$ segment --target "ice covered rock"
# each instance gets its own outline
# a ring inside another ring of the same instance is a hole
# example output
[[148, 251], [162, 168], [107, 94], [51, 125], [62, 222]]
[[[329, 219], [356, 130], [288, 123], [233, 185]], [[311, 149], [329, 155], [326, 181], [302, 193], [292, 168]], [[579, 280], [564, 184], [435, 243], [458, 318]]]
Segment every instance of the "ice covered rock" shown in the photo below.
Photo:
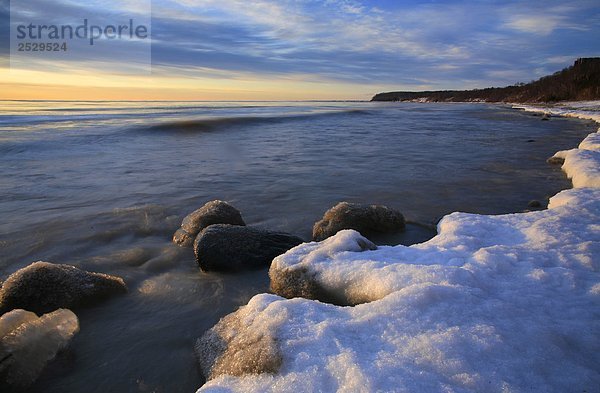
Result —
[[304, 241], [300, 238], [283, 232], [275, 232], [251, 227], [220, 224], [216, 224], [204, 229], [197, 237], [194, 244], [194, 250], [198, 264], [203, 271], [235, 271], [245, 269], [268, 267], [272, 259]]
[[[281, 356], [273, 333], [286, 317], [277, 306], [269, 303], [272, 298], [268, 295], [256, 296], [248, 305], [223, 318], [200, 338], [196, 342], [195, 351], [202, 373], [207, 381], [222, 375], [231, 375], [240, 376], [246, 374], [276, 373], [281, 365]], [[268, 314], [272, 317], [268, 319], [261, 318], [255, 319], [257, 313]]]
[[69, 265], [48, 263], [39, 261], [32, 264], [10, 275], [3, 284], [0, 290], [0, 312], [5, 312], [18, 308], [30, 310], [40, 314], [62, 308], [72, 308], [96, 302], [115, 294], [127, 292], [127, 287], [121, 278], [105, 274], [88, 272]]
[[547, 162], [552, 165], [560, 165], [564, 164], [564, 158], [563, 158], [555, 155], [547, 159]]
[[183, 247], [187, 247], [192, 246], [195, 238], [202, 230], [211, 225], [216, 224], [226, 224], [244, 226], [246, 225], [239, 211], [227, 202], [219, 200], [215, 200], [207, 203], [200, 208], [189, 214], [182, 220], [181, 228], [176, 231], [173, 237], [173, 242]]
[[310, 265], [320, 260], [326, 260], [337, 253], [346, 252], [358, 252], [376, 250], [377, 246], [354, 230], [342, 230], [336, 235], [325, 240], [321, 243], [315, 242], [301, 245], [274, 259], [269, 270], [270, 284], [271, 291], [281, 296], [289, 298], [300, 297], [318, 300], [339, 305], [344, 305], [361, 303], [370, 300], [366, 298], [353, 298], [350, 293], [346, 293], [348, 288], [336, 288], [323, 285], [322, 281], [317, 275], [318, 273], [310, 269]]
[[22, 388], [29, 385], [35, 381], [44, 368], [48, 361], [52, 360], [60, 350], [64, 349], [79, 329], [78, 319], [74, 313], [67, 309], [60, 309], [39, 318], [31, 312], [17, 309], [3, 315], [0, 319], [0, 330], [2, 334], [0, 338], [0, 386], [5, 385]]
[[16, 309], [4, 314], [0, 318], [0, 339], [21, 325], [28, 322], [38, 319], [38, 317], [35, 313], [28, 311], [20, 309]]
[[382, 233], [396, 231], [403, 231], [405, 228], [405, 220], [402, 214], [398, 211], [382, 205], [366, 205], [344, 202], [340, 202], [325, 213], [322, 219], [314, 224], [313, 231], [313, 240], [320, 241], [334, 235], [339, 231], [345, 229], [353, 229], [367, 236], [373, 233]]

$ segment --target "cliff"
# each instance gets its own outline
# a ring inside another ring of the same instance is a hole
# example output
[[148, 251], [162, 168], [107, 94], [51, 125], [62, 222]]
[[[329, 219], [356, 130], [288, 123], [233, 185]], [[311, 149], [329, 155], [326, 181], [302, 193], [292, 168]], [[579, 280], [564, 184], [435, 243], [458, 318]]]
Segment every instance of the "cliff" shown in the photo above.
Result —
[[538, 80], [525, 84], [520, 84], [499, 88], [494, 87], [482, 89], [468, 90], [456, 90], [409, 92], [388, 92], [376, 94], [371, 101], [415, 101], [438, 102], [471, 102], [475, 101], [490, 102], [548, 102], [567, 101], [596, 100], [600, 99], [600, 57], [593, 58], [581, 58], [576, 60], [574, 65], [548, 76], [543, 77]]

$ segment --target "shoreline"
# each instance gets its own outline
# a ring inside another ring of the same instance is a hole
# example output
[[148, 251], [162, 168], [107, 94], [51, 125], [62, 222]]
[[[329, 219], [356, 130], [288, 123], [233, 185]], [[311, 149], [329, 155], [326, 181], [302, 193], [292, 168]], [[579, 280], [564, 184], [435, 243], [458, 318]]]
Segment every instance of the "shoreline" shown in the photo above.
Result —
[[[246, 348], [236, 348], [239, 342], [229, 342], [227, 352], [217, 359], [221, 364], [237, 360], [256, 361], [253, 351], [265, 351], [282, 360], [281, 368], [274, 373], [235, 377], [224, 375], [211, 380], [197, 391], [204, 392], [226, 387], [235, 391], [271, 391], [274, 387], [328, 389], [335, 375], [353, 376], [344, 385], [365, 390], [389, 389], [438, 391], [441, 387], [471, 390], [513, 388], [517, 391], [533, 384], [546, 391], [561, 391], [560, 386], [592, 389], [600, 379], [592, 366], [599, 360], [590, 327], [599, 325], [590, 310], [597, 309], [600, 292], [599, 255], [600, 230], [594, 223], [600, 219], [600, 159], [599, 129], [581, 141], [578, 148], [556, 154], [564, 159], [563, 169], [574, 186], [553, 196], [547, 210], [491, 216], [461, 213], [448, 214], [438, 225], [438, 234], [427, 242], [411, 246], [382, 247], [374, 251], [362, 251], [355, 246], [364, 239], [355, 231], [343, 231], [321, 243], [305, 243], [276, 258], [271, 267], [272, 276], [289, 277], [293, 285], [318, 285], [321, 289], [345, 298], [353, 307], [340, 307], [299, 298], [289, 300], [266, 294], [257, 295], [244, 307], [224, 318], [245, 321], [237, 333], [242, 341], [258, 336], [270, 338]], [[526, 110], [580, 118], [600, 122], [600, 116], [529, 106]], [[554, 336], [564, 336], [577, 351], [569, 352], [554, 340]], [[549, 352], [563, 358], [560, 365], [541, 362]], [[394, 362], [372, 366], [374, 359], [394, 358]], [[531, 366], [540, 372], [526, 376], [520, 371]], [[228, 330], [220, 321], [214, 328]], [[580, 359], [584, 347], [587, 361]], [[580, 180], [582, 169], [589, 175]], [[518, 310], [528, 310], [525, 317]], [[456, 364], [448, 369], [450, 359]], [[437, 358], [427, 358], [437, 352]]]
[[[205, 281], [198, 274], [195, 262], [192, 269], [188, 269], [189, 257], [179, 250], [172, 250], [170, 240], [166, 246], [161, 242], [149, 244], [140, 244], [139, 239], [147, 239], [151, 236], [158, 236], [161, 240], [166, 234], [171, 235], [170, 224], [175, 224], [175, 220], [180, 218], [178, 211], [170, 210], [165, 210], [159, 205], [145, 205], [141, 206], [131, 206], [120, 208], [103, 213], [132, 215], [132, 217], [123, 220], [122, 224], [129, 223], [144, 223], [135, 234], [141, 238], [127, 241], [127, 247], [115, 247], [116, 253], [110, 254], [111, 248], [100, 244], [100, 248], [95, 250], [91, 259], [83, 258], [71, 260], [56, 257], [49, 260], [60, 262], [70, 263], [88, 270], [121, 275], [127, 280], [127, 284], [133, 289], [131, 295], [99, 309], [82, 311], [82, 321], [88, 321], [95, 318], [96, 329], [111, 331], [124, 324], [134, 325], [140, 328], [165, 320], [174, 320], [175, 316], [184, 320], [205, 312], [204, 308], [193, 305], [197, 298], [197, 293], [202, 293], [205, 298], [211, 313], [208, 322], [204, 318], [186, 328], [177, 328], [178, 335], [164, 333], [153, 335], [141, 335], [134, 338], [129, 335], [126, 340], [135, 339], [142, 347], [144, 342], [173, 340], [179, 343], [178, 348], [186, 347], [185, 356], [181, 356], [181, 350], [174, 350], [179, 354], [174, 366], [176, 371], [195, 369], [195, 365], [189, 359], [192, 352], [192, 341], [196, 338], [198, 333], [207, 330], [217, 322], [220, 317], [230, 314], [240, 306], [247, 303], [253, 295], [268, 291], [268, 280], [266, 276], [258, 280], [255, 275], [250, 276], [242, 275], [222, 280], [215, 274]], [[519, 155], [528, 154], [540, 146], [545, 146], [542, 153], [537, 155], [536, 170], [543, 169], [543, 173], [552, 172], [552, 177], [560, 177], [561, 182], [554, 190], [543, 193], [543, 200], [535, 195], [535, 199], [547, 201], [547, 196], [557, 193], [561, 188], [568, 187], [570, 183], [561, 175], [556, 167], [547, 166], [544, 162], [545, 158], [553, 154], [556, 139], [550, 135], [546, 138], [541, 138], [536, 134], [537, 145], [521, 144], [527, 148], [519, 150]], [[561, 144], [561, 148], [566, 148], [583, 138], [583, 132], [573, 132], [583, 127], [587, 128], [586, 123], [575, 122], [570, 125], [565, 121], [557, 120], [551, 123], [542, 123], [542, 125], [554, 124], [552, 136], [562, 129], [571, 134], [569, 142]], [[75, 370], [72, 374], [65, 378], [55, 377], [52, 372], [42, 376], [42, 380], [37, 386], [51, 385], [54, 389], [61, 383], [70, 383], [74, 386], [80, 386], [87, 378], [83, 378], [78, 374], [87, 375], [79, 370]], [[89, 327], [80, 331], [80, 336], [73, 350], [83, 357], [91, 355], [103, 355], [99, 352], [95, 352], [88, 348], [93, 339], [93, 331]], [[244, 285], [248, 285], [249, 290], [240, 290], [241, 295], [232, 296], [231, 299], [244, 299], [239, 301], [222, 300], [218, 298], [218, 293], [210, 294], [215, 280], [233, 291]], [[151, 378], [155, 365], [151, 362], [142, 361], [144, 373], [140, 374], [135, 373], [152, 385], [158, 388], [170, 385], [158, 377], [156, 382]], [[538, 118], [512, 110], [513, 115], [508, 115], [510, 119], [514, 119], [516, 128], [521, 122], [530, 123], [533, 128], [540, 128]], [[180, 383], [194, 392], [202, 382], [201, 378], [194, 373], [187, 373], [188, 380], [176, 382], [175, 386]], [[515, 207], [511, 205], [498, 204], [504, 210], [495, 212], [479, 211], [483, 214], [502, 214], [507, 212], [518, 211], [526, 207], [527, 197]], [[111, 226], [103, 227], [97, 227], [96, 231], [101, 234], [103, 228], [114, 230], [118, 237], [118, 233], [130, 233], [132, 227], [119, 228], [119, 222], [111, 222]], [[360, 294], [355, 291], [351, 296], [356, 296], [357, 303], [373, 300], [370, 294]], [[522, 133], [512, 133], [509, 139], [522, 140], [524, 144], [526, 138], [521, 136], [532, 136], [526, 131]], [[490, 108], [503, 114], [510, 112], [508, 106], [493, 104]], [[126, 367], [120, 373], [116, 367], [119, 378], [124, 379], [134, 374]], [[127, 313], [132, 304], [138, 309], [137, 316], [132, 318], [121, 313]], [[336, 258], [339, 253], [348, 251], [343, 244], [337, 249], [330, 249], [332, 256]], [[142, 359], [142, 356], [134, 355], [123, 348], [121, 357], [128, 357], [132, 359]], [[148, 358], [161, 355], [161, 351], [155, 350], [146, 350], [144, 356]], [[102, 352], [111, 347], [114, 354], [121, 345], [111, 345], [110, 338]], [[80, 368], [93, 369], [96, 362], [81, 362]], [[167, 307], [150, 305], [160, 298]], [[146, 312], [155, 315], [153, 320], [143, 316]], [[487, 109], [477, 105], [470, 108], [477, 111]], [[175, 348], [165, 346], [166, 353], [170, 353]], [[516, 194], [508, 192], [503, 194], [513, 198]], [[515, 170], [522, 166], [522, 161], [515, 164]], [[103, 318], [90, 316], [97, 313], [103, 314]], [[319, 205], [319, 213], [327, 206], [331, 205]], [[71, 243], [77, 243], [77, 237], [71, 237]], [[233, 306], [222, 306], [225, 301], [233, 304]], [[360, 274], [360, 271], [350, 272], [350, 276]], [[435, 228], [427, 240], [436, 234]], [[118, 386], [130, 386], [121, 381]], [[446, 212], [451, 212], [457, 209], [447, 208]], [[174, 305], [178, 306], [172, 312], [164, 310], [173, 309]], [[445, 214], [436, 215], [436, 221]], [[414, 108], [418, 105], [406, 105], [410, 108]], [[486, 177], [481, 177], [480, 181], [486, 181]], [[207, 288], [206, 293], [202, 290], [199, 288]], [[511, 142], [503, 148], [509, 148]], [[180, 341], [178, 337], [187, 337]], [[29, 261], [37, 260], [41, 258], [34, 258]], [[340, 303], [351, 303], [344, 300]], [[527, 184], [535, 184], [532, 180]], [[382, 244], [398, 244], [398, 243], [384, 243]], [[225, 312], [221, 307], [227, 307]], [[417, 241], [424, 242], [425, 238]], [[124, 337], [117, 340], [122, 342]], [[465, 206], [474, 206], [467, 203]], [[105, 374], [111, 371], [106, 369]], [[527, 193], [534, 191], [528, 189]], [[263, 270], [262, 275], [267, 272]], [[188, 202], [195, 202], [190, 199]], [[309, 224], [315, 222], [311, 220]]]

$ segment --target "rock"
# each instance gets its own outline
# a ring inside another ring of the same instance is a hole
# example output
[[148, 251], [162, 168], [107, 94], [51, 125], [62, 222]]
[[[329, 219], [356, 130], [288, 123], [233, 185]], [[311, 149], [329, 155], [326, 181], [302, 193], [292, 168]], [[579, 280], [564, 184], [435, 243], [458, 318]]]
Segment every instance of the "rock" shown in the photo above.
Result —
[[350, 306], [371, 301], [377, 299], [370, 299], [355, 293], [337, 288], [327, 287], [319, 278], [318, 272], [310, 269], [312, 263], [320, 259], [327, 259], [332, 255], [347, 251], [355, 253], [376, 250], [377, 246], [359, 233], [353, 230], [343, 230], [321, 242], [305, 244], [289, 252], [274, 258], [269, 270], [270, 284], [270, 290], [275, 294], [289, 299], [299, 297], [316, 300], [341, 306]]
[[195, 236], [189, 233], [180, 227], [174, 234], [173, 237], [173, 242], [178, 245], [182, 247], [189, 247], [194, 244], [193, 243], [195, 238]]
[[216, 224], [226, 224], [244, 226], [246, 225], [239, 211], [228, 203], [220, 200], [215, 200], [207, 203], [199, 209], [187, 215], [182, 221], [181, 228], [176, 231], [173, 237], [173, 242], [183, 247], [187, 247], [192, 246], [195, 238], [202, 230], [211, 225]]
[[68, 309], [59, 309], [51, 313], [46, 314], [39, 318], [34, 313], [23, 310], [17, 309], [3, 315], [0, 319], [0, 330], [4, 332], [0, 339], [0, 373], [3, 377], [0, 381], [0, 386], [5, 385], [11, 387], [24, 388], [32, 384], [38, 377], [48, 362], [54, 358], [58, 352], [66, 347], [72, 338], [79, 330], [79, 324], [76, 315]]
[[528, 207], [533, 208], [540, 208], [542, 205], [540, 201], [536, 200], [533, 200], [528, 203]]
[[555, 156], [554, 156], [547, 159], [547, 163], [551, 164], [552, 165], [560, 165], [564, 164], [564, 158]]
[[302, 239], [293, 235], [281, 232], [275, 232], [251, 227], [222, 224], [216, 224], [204, 229], [197, 237], [194, 244], [194, 250], [198, 264], [203, 271], [232, 271], [268, 267], [274, 258], [295, 246], [304, 243]]
[[274, 315], [269, 320], [267, 324], [252, 320], [253, 315], [261, 305], [255, 305], [260, 299], [259, 295], [247, 305], [242, 307], [235, 312], [224, 317], [212, 328], [207, 331], [196, 341], [195, 352], [202, 373], [207, 381], [222, 375], [228, 375], [241, 376], [247, 374], [276, 373], [280, 369], [282, 362], [282, 356], [276, 338], [271, 333], [277, 329], [269, 329], [270, 325], [278, 325], [286, 318], [286, 314]]
[[102, 300], [114, 294], [127, 292], [127, 287], [121, 278], [105, 274], [88, 272], [69, 265], [48, 263], [49, 262], [36, 262], [10, 275], [3, 284], [0, 290], [0, 313], [20, 308], [32, 311], [41, 314], [61, 308], [72, 308], [89, 304]]
[[324, 214], [323, 219], [314, 224], [313, 231], [313, 241], [321, 241], [331, 236], [344, 229], [353, 229], [367, 236], [374, 233], [401, 231], [405, 230], [405, 220], [402, 214], [398, 211], [382, 205], [364, 205], [345, 202], [340, 202]]

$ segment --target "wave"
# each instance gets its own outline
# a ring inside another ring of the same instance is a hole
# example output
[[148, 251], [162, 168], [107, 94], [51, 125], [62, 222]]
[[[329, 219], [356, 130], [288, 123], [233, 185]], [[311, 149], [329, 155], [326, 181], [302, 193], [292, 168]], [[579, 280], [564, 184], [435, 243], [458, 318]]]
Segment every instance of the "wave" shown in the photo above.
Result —
[[300, 120], [308, 118], [336, 116], [352, 114], [363, 115], [372, 113], [368, 110], [358, 109], [349, 109], [347, 110], [322, 112], [300, 113], [287, 114], [263, 116], [241, 116], [217, 117], [200, 119], [182, 120], [160, 123], [149, 126], [136, 126], [135, 129], [143, 129], [144, 131], [173, 132], [208, 132], [230, 126], [241, 125], [248, 125], [285, 122], [286, 121]]

